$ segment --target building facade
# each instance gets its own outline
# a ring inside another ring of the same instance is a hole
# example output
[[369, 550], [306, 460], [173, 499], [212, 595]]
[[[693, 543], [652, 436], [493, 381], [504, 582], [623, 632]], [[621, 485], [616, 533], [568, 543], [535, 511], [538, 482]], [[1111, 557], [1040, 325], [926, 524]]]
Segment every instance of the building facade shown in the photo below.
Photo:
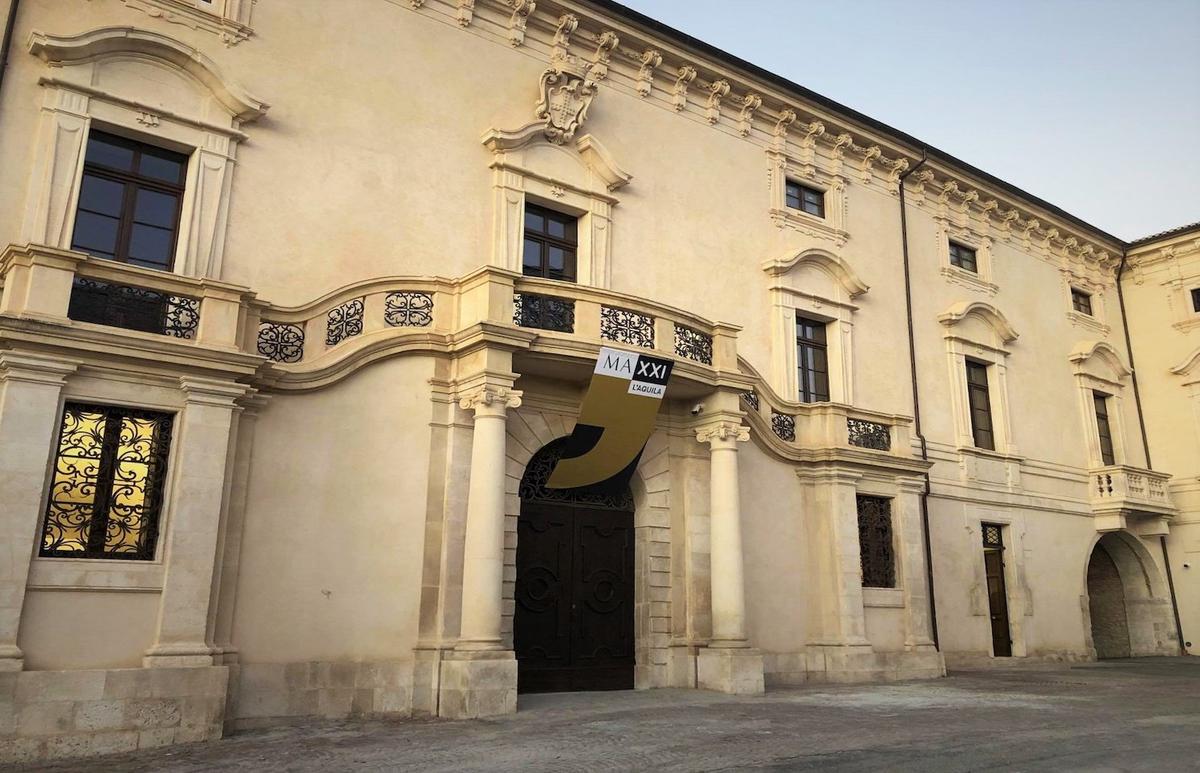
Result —
[[[0, 749], [7, 760], [76, 755], [217, 738], [223, 731], [290, 717], [383, 714], [471, 718], [515, 711], [519, 689], [692, 687], [744, 694], [789, 684], [939, 677], [950, 667], [1185, 653], [1200, 631], [1200, 232], [1186, 229], [1130, 245], [921, 142], [605, 0], [372, 0], [280, 4], [247, 0], [21, 0], [0, 92], [0, 534]], [[567, 495], [544, 487], [603, 345], [673, 359], [666, 398], [627, 492]]]

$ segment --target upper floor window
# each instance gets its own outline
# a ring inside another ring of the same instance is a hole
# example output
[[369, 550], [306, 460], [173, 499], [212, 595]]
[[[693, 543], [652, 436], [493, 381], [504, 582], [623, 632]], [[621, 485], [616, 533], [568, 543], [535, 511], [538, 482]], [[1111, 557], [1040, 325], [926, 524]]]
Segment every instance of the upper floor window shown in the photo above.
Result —
[[574, 282], [577, 275], [578, 227], [577, 218], [532, 204], [526, 203], [524, 218], [523, 273], [527, 275]]
[[966, 375], [968, 395], [968, 404], [972, 431], [975, 447], [994, 451], [995, 445], [987, 365], [967, 359], [966, 364]]
[[1071, 292], [1071, 298], [1072, 306], [1075, 311], [1089, 316], [1093, 315], [1091, 295], [1081, 290], [1072, 287]]
[[894, 544], [890, 500], [883, 497], [858, 495], [857, 507], [862, 579], [863, 587], [894, 588], [896, 584]]
[[142, 143], [93, 130], [88, 138], [71, 248], [99, 257], [162, 270], [171, 270], [175, 252], [187, 164], [187, 156]]
[[1194, 312], [1200, 312], [1200, 288], [1194, 288], [1190, 290], [1191, 301]]
[[790, 180], [786, 182], [785, 199], [787, 207], [800, 210], [814, 216], [825, 218], [825, 195], [823, 191]]
[[1098, 391], [1093, 391], [1093, 400], [1095, 411], [1101, 457], [1103, 464], [1107, 466], [1116, 464], [1115, 459], [1113, 437], [1108, 412], [1108, 395]]
[[172, 415], [119, 407], [66, 403], [63, 414], [49, 495], [40, 551], [41, 556], [104, 559], [153, 560], [161, 510], [172, 427]]
[[796, 336], [799, 400], [803, 402], [826, 402], [830, 400], [828, 351], [827, 338], [827, 322], [796, 315]]
[[949, 258], [951, 265], [974, 273], [978, 273], [978, 267], [976, 250], [953, 241], [949, 243]]

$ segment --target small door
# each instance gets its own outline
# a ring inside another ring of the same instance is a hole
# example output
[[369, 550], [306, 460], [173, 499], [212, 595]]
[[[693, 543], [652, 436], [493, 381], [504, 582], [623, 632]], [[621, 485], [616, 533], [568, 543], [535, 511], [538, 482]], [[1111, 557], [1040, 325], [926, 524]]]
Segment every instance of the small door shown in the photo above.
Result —
[[633, 689], [634, 676], [633, 585], [634, 539], [633, 516], [631, 512], [524, 501], [518, 522], [514, 628], [514, 645], [518, 661], [518, 690], [524, 692]]
[[989, 604], [994, 657], [1011, 657], [1011, 644], [1002, 546], [998, 548], [984, 548], [984, 558]]

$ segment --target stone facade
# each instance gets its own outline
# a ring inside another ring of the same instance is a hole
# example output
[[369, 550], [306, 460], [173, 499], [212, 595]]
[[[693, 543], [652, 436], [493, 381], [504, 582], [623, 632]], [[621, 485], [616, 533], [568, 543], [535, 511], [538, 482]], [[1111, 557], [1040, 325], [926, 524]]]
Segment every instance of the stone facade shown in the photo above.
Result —
[[[443, 0], [281, 4], [176, 0], [23, 0], [0, 96], [0, 166], [12, 182], [0, 194], [0, 533], [0, 761], [20, 761], [217, 738], [224, 731], [305, 716], [490, 716], [518, 709], [515, 628], [522, 477], [538, 450], [571, 432], [600, 346], [641, 349], [676, 362], [656, 426], [633, 475], [633, 685], [753, 693], [787, 684], [939, 677], [947, 668], [1105, 656], [1112, 600], [1124, 604], [1129, 654], [1176, 654], [1200, 627], [1200, 353], [1200, 310], [1188, 305], [1200, 284], [1200, 240], [1194, 227], [1131, 245], [846, 109], [678, 38], [600, 0]], [[172, 428], [155, 536], [144, 556], [77, 557], [45, 549], [66, 404], [167, 413]], [[89, 138], [99, 131], [187, 156], [169, 272], [95, 256], [76, 240]], [[530, 204], [574, 218], [574, 282], [524, 274], [524, 229]], [[166, 304], [158, 328], [81, 318], [79, 288], [103, 286]], [[805, 402], [797, 316], [824, 330], [826, 395]], [[819, 211], [796, 206], [798, 185], [818, 193]], [[986, 387], [989, 434], [979, 436], [979, 388]], [[989, 576], [983, 551], [991, 539], [1004, 558]], [[1116, 571], [1089, 581], [1089, 568], [1102, 554]]]

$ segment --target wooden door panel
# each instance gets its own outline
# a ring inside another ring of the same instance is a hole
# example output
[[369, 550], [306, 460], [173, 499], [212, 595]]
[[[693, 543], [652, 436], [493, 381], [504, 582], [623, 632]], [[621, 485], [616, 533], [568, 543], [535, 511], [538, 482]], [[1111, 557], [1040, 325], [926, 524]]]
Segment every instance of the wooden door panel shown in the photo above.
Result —
[[984, 551], [985, 567], [993, 645], [993, 654], [998, 657], [1011, 657], [1011, 639], [1002, 551], [989, 549]]
[[[552, 674], [539, 675], [532, 672], [567, 668], [570, 664], [570, 642], [573, 524], [570, 510], [524, 503], [518, 523], [519, 560], [514, 595], [516, 610], [514, 617], [514, 645], [519, 663], [520, 681], [530, 681], [529, 687], [545, 682]], [[554, 689], [557, 685], [547, 682], [542, 689]]]
[[[582, 671], [591, 672], [595, 679], [590, 685], [578, 689], [604, 689], [619, 675], [594, 673], [601, 669], [631, 670], [634, 662], [633, 605], [633, 531], [632, 514], [614, 511], [587, 510], [582, 508], [575, 511], [576, 536], [574, 558], [574, 598], [572, 636], [572, 664]], [[587, 673], [581, 673], [578, 678], [587, 680]]]

